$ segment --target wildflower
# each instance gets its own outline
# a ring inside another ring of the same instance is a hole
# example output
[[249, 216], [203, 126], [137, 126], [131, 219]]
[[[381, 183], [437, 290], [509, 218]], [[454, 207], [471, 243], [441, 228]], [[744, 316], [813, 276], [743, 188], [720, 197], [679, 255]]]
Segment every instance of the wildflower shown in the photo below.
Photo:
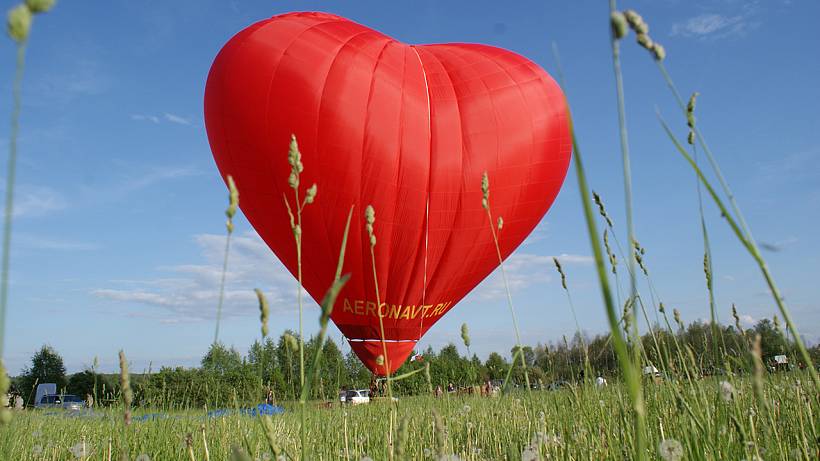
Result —
[[676, 440], [672, 439], [664, 439], [658, 446], [658, 451], [661, 458], [666, 461], [677, 461], [683, 458], [683, 448], [680, 442]]
[[627, 21], [623, 13], [619, 11], [612, 11], [610, 18], [611, 28], [614, 39], [620, 39], [626, 36], [629, 30]]
[[736, 393], [735, 389], [731, 383], [727, 381], [720, 381], [720, 393], [723, 400], [728, 402], [733, 400]]
[[438, 461], [462, 461], [460, 457], [454, 454], [451, 454], [447, 455], [439, 456]]
[[143, 453], [143, 454], [138, 455], [135, 461], [151, 461], [151, 459], [148, 455]]
[[43, 451], [43, 446], [38, 444], [32, 447], [32, 453], [34, 456], [38, 456], [42, 455]]
[[374, 460], [370, 457], [368, 456], [364, 456], [359, 460], [362, 461], [372, 461]]
[[471, 409], [470, 405], [465, 404], [462, 409], [464, 413], [468, 413], [472, 410]]
[[7, 17], [7, 33], [12, 39], [19, 43], [23, 42], [27, 39], [31, 25], [32, 19], [31, 10], [25, 5], [21, 4], [9, 11]]

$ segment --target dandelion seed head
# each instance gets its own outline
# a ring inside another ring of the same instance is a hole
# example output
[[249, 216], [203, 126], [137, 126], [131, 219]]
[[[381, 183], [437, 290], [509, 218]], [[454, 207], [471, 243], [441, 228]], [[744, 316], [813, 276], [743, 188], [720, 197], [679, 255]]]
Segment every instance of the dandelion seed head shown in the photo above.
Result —
[[734, 386], [730, 382], [726, 381], [720, 381], [720, 395], [723, 400], [728, 402], [733, 400], [736, 392]]
[[539, 461], [539, 453], [534, 447], [528, 446], [523, 449], [521, 456], [521, 461]]
[[658, 451], [659, 455], [663, 460], [668, 461], [677, 461], [683, 458], [683, 448], [680, 442], [674, 439], [664, 439], [658, 446]]

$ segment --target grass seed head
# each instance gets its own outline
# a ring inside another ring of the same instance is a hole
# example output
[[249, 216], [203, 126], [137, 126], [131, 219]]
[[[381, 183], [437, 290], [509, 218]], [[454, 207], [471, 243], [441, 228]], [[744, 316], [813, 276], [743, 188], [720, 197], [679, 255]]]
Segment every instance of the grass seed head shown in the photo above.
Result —
[[385, 355], [381, 354], [380, 355], [376, 357], [375, 361], [378, 366], [383, 366], [385, 362], [384, 356]]
[[654, 58], [658, 61], [663, 61], [666, 56], [666, 52], [664, 47], [658, 42], [654, 42], [652, 47], [650, 51], [652, 52]]
[[461, 326], [461, 337], [464, 343], [465, 347], [469, 348], [471, 343], [469, 333], [468, 325], [464, 322]]
[[650, 51], [652, 50], [654, 43], [653, 41], [648, 34], [643, 34], [641, 33], [637, 35], [637, 43], [641, 46]]
[[626, 20], [630, 27], [638, 34], [648, 34], [649, 30], [649, 26], [645, 22], [640, 14], [635, 11], [630, 9], [623, 12]]
[[501, 231], [503, 227], [503, 218], [499, 216], [497, 222], [497, 227], [499, 231]]
[[740, 318], [736, 308], [735, 304], [732, 304], [732, 315], [735, 321], [735, 325], [737, 329], [737, 331], [741, 333], [744, 331], [742, 327], [740, 322]]
[[126, 425], [131, 424], [131, 406], [133, 399], [133, 392], [130, 385], [130, 376], [128, 368], [128, 365], [124, 351], [120, 350], [119, 354], [120, 376], [121, 394], [123, 400], [124, 410], [124, 420]]
[[294, 351], [298, 349], [299, 345], [297, 340], [293, 335], [289, 333], [285, 333], [283, 337], [284, 337], [284, 340], [286, 347], [292, 351]]
[[10, 385], [10, 380], [5, 368], [2, 358], [0, 361], [0, 426], [7, 425], [11, 420], [11, 412], [7, 405], [9, 405], [8, 398], [8, 392]]
[[620, 39], [624, 37], [628, 34], [629, 28], [628, 23], [625, 16], [622, 12], [618, 11], [613, 11], [610, 16], [610, 20], [611, 30], [612, 34], [615, 39]]
[[301, 160], [301, 154], [299, 150], [298, 143], [294, 134], [292, 134], [288, 152], [288, 162], [291, 167], [291, 172], [289, 176], [288, 183], [291, 188], [297, 189], [299, 185], [299, 176], [304, 169]]
[[261, 331], [263, 338], [267, 337], [268, 333], [269, 307], [268, 302], [263, 292], [260, 289], [256, 288], [254, 290], [257, 296], [259, 304], [260, 313]]
[[563, 287], [566, 291], [567, 289], [566, 277], [561, 264], [557, 257], [552, 257], [555, 266], [561, 277], [562, 288]]
[[488, 173], [485, 171], [482, 176], [481, 184], [482, 196], [482, 206], [485, 210], [489, 210], [489, 184]]
[[227, 179], [229, 194], [229, 206], [226, 210], [226, 216], [231, 220], [235, 215], [239, 202], [239, 193], [234, 180], [232, 176], [228, 174]]
[[32, 13], [43, 13], [49, 11], [55, 4], [57, 0], [25, 0], [25, 3]]
[[317, 192], [317, 184], [314, 183], [311, 187], [306, 190], [305, 202], [306, 204], [310, 204], [314, 202]]
[[9, 10], [7, 17], [7, 33], [12, 39], [19, 43], [26, 41], [29, 33], [32, 21], [32, 13], [28, 6], [21, 4]]

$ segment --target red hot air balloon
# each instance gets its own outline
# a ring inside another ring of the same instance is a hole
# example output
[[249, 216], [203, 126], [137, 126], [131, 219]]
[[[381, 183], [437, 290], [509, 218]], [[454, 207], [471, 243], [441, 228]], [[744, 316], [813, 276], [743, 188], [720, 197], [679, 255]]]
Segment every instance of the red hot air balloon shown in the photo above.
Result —
[[[362, 362], [374, 373], [383, 375], [400, 367], [423, 334], [498, 266], [498, 259], [482, 201], [481, 178], [486, 170], [491, 182], [490, 205], [494, 216], [502, 216], [505, 224], [500, 234], [501, 257], [506, 258], [538, 224], [554, 200], [566, 175], [571, 149], [567, 110], [560, 88], [543, 69], [520, 55], [490, 46], [474, 44], [407, 45], [345, 18], [325, 13], [290, 13], [257, 22], [231, 38], [213, 61], [205, 91], [205, 121], [212, 152], [223, 178], [232, 175], [242, 196], [241, 207], [251, 224], [293, 275], [297, 272], [296, 250], [282, 194], [292, 201], [294, 192], [288, 185], [287, 148], [293, 133], [298, 139], [304, 167], [301, 184], [319, 184], [316, 202], [304, 209], [302, 227], [303, 286], [318, 302], [334, 278], [336, 263], [349, 208], [355, 206], [343, 271], [352, 275], [333, 309], [332, 318]], [[364, 224], [364, 210], [371, 203], [375, 211], [375, 266], [381, 305], [377, 305], [369, 239]], [[382, 338], [387, 343], [387, 360], [382, 363]], [[380, 335], [379, 316], [384, 324], [384, 339]]]

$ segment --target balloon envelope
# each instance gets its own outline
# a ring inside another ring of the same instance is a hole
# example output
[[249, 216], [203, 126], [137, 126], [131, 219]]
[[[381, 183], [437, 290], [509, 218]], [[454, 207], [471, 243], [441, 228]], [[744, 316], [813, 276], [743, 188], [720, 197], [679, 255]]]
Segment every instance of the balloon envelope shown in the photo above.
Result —
[[[302, 266], [304, 287], [317, 302], [332, 283], [348, 211], [355, 208], [342, 272], [352, 274], [332, 311], [332, 318], [365, 365], [377, 375], [396, 370], [405, 361], [419, 338], [499, 265], [489, 217], [482, 205], [481, 177], [485, 170], [489, 175], [492, 219], [502, 216], [505, 224], [498, 232], [501, 257], [506, 258], [537, 225], [555, 199], [567, 171], [571, 148], [567, 111], [561, 89], [540, 66], [510, 51], [479, 44], [408, 45], [345, 18], [323, 13], [290, 13], [257, 22], [231, 38], [214, 60], [205, 89], [205, 121], [212, 152], [223, 178], [233, 175], [240, 193], [240, 206], [254, 228], [293, 275], [298, 270], [296, 249], [284, 200], [295, 210], [295, 194], [288, 184], [287, 148], [293, 133], [298, 140], [305, 171], [301, 174], [300, 201], [309, 185], [318, 184], [317, 200], [302, 212]], [[375, 278], [363, 213], [368, 204], [375, 209]], [[384, 360], [382, 338], [389, 352]]]

